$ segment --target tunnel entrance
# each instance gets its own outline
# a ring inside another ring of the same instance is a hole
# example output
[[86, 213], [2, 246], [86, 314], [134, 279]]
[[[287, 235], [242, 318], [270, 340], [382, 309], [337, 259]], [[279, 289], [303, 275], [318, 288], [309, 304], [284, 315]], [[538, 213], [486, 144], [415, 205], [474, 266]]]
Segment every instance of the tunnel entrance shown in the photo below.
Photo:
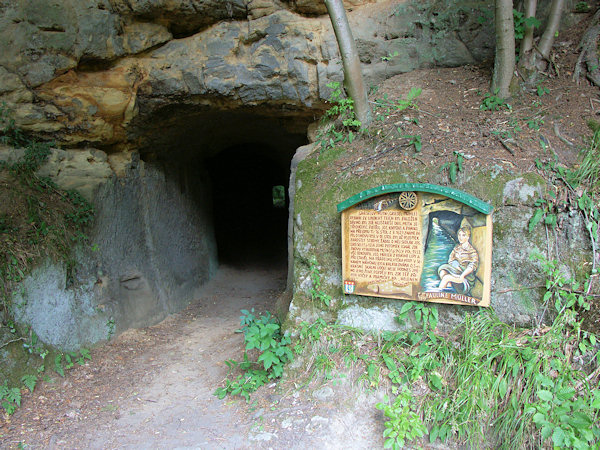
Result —
[[295, 149], [274, 149], [261, 143], [250, 143], [227, 148], [206, 161], [210, 176], [213, 194], [213, 217], [219, 263], [236, 266], [253, 265], [285, 265], [287, 256], [287, 231], [288, 209], [287, 187], [289, 180], [289, 168]]
[[[183, 221], [196, 229], [193, 245], [186, 249], [208, 269], [208, 279], [214, 275], [217, 267], [222, 264], [237, 267], [253, 265], [275, 265], [285, 271], [287, 265], [288, 189], [291, 160], [297, 148], [307, 143], [307, 126], [315, 120], [315, 111], [291, 109], [280, 105], [246, 107], [229, 109], [223, 105], [215, 108], [189, 99], [179, 104], [156, 108], [137, 123], [137, 133], [131, 137], [139, 139], [142, 160], [162, 165], [166, 177], [180, 192], [183, 204], [190, 205], [192, 211], [168, 220]], [[202, 227], [195, 227], [195, 222], [202, 222]]]

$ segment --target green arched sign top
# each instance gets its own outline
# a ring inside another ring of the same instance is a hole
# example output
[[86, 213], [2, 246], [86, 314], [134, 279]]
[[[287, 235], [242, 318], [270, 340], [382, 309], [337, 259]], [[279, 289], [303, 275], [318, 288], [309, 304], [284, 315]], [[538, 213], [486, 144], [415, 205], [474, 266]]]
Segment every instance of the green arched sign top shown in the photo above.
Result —
[[400, 183], [396, 184], [383, 185], [378, 187], [365, 190], [351, 197], [337, 205], [337, 211], [340, 212], [363, 201], [383, 194], [396, 192], [411, 191], [425, 192], [443, 195], [447, 197], [458, 201], [467, 205], [484, 214], [489, 214], [493, 211], [493, 207], [489, 204], [460, 190], [448, 187], [424, 183]]

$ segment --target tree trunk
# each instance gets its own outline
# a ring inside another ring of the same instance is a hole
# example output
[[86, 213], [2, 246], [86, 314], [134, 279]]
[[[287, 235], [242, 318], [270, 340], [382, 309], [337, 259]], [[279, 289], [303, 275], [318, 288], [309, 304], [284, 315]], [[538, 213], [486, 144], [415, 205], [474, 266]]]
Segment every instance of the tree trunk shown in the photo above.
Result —
[[510, 94], [509, 90], [515, 67], [515, 43], [514, 34], [513, 5], [512, 0], [496, 0], [495, 17], [496, 45], [494, 71], [492, 81], [492, 92], [502, 98], [508, 98]]
[[556, 32], [558, 31], [563, 10], [564, 4], [564, 0], [553, 0], [549, 16], [547, 25], [538, 45], [538, 50], [543, 58], [547, 61], [554, 42]]
[[578, 84], [581, 73], [585, 70], [587, 78], [596, 86], [600, 86], [600, 64], [598, 56], [598, 40], [600, 33], [600, 9], [598, 9], [592, 19], [590, 25], [582, 37], [579, 47], [581, 52], [575, 67], [574, 78]]
[[364, 85], [359, 58], [355, 43], [350, 28], [342, 0], [324, 0], [334, 31], [342, 59], [345, 78], [345, 86], [349, 95], [354, 102], [354, 110], [358, 120], [361, 122], [362, 126], [368, 126], [372, 120], [372, 114], [368, 103], [366, 90]]
[[[534, 26], [530, 25], [525, 25], [525, 29], [523, 38], [521, 42], [519, 55], [520, 57], [519, 62], [519, 66], [529, 69], [533, 68], [533, 62], [531, 58], [531, 53], [533, 49]], [[525, 0], [524, 11], [524, 20], [535, 17], [537, 4], [537, 0]]]

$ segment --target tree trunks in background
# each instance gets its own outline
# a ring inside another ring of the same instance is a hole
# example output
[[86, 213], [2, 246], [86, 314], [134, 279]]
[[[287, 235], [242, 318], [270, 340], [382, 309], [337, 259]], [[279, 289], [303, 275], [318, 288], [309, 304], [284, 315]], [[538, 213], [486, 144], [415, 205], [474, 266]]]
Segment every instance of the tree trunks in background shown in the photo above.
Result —
[[493, 93], [501, 98], [508, 98], [510, 94], [509, 90], [515, 67], [515, 42], [514, 33], [513, 4], [512, 0], [496, 0], [495, 17], [496, 47], [494, 69], [491, 88]]
[[354, 109], [357, 119], [361, 122], [362, 126], [368, 126], [372, 119], [372, 114], [368, 103], [366, 91], [363, 80], [359, 57], [346, 15], [342, 0], [324, 0], [334, 31], [338, 44], [343, 63], [345, 79], [345, 87], [349, 95], [354, 102]]

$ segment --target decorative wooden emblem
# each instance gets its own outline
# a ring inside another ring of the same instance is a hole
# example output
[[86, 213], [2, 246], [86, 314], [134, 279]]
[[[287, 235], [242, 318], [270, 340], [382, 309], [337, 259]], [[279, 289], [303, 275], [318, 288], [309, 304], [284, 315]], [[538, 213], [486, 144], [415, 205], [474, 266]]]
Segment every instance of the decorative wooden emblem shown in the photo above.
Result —
[[436, 185], [415, 183], [404, 183], [382, 186], [362, 192], [337, 205], [338, 212], [342, 212], [342, 249], [344, 293], [371, 296], [466, 305], [489, 306], [490, 298], [492, 240], [492, 206], [459, 190]]

